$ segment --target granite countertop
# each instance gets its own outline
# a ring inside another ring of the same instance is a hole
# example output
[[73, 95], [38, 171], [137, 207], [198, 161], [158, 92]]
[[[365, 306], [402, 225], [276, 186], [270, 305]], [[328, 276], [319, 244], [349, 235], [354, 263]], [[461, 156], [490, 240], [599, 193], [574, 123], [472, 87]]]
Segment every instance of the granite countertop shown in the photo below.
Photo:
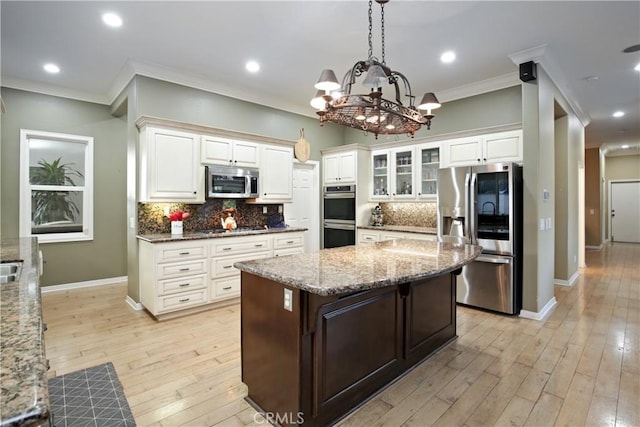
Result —
[[153, 234], [137, 235], [138, 239], [152, 243], [171, 242], [178, 241], [193, 240], [234, 237], [252, 235], [307, 231], [307, 228], [299, 227], [287, 227], [285, 228], [241, 228], [231, 231], [226, 231], [219, 229], [211, 231], [187, 232], [181, 235], [173, 235], [168, 233], [158, 234]]
[[482, 252], [481, 246], [437, 242], [411, 239], [394, 240], [328, 249], [317, 252], [240, 262], [233, 264], [238, 269], [306, 291], [323, 296], [344, 294], [394, 285], [401, 283], [440, 275], [457, 269], [470, 262]]
[[437, 228], [424, 227], [412, 226], [390, 225], [376, 226], [370, 225], [366, 225], [364, 226], [359, 226], [356, 228], [360, 229], [381, 230], [386, 231], [403, 232], [421, 234], [426, 234], [437, 235]]
[[21, 276], [18, 281], [0, 284], [0, 323], [2, 330], [0, 337], [0, 426], [18, 425], [25, 423], [35, 423], [49, 418], [49, 399], [47, 383], [47, 365], [44, 346], [40, 288], [39, 283], [39, 252], [36, 238], [0, 239], [0, 262], [23, 261]]

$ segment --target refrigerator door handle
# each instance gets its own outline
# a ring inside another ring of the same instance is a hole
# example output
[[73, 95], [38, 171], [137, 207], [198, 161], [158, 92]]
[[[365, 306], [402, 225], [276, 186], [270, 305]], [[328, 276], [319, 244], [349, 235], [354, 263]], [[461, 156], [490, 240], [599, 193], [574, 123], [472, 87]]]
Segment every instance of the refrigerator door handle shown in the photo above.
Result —
[[497, 264], [507, 264], [511, 263], [511, 258], [507, 258], [499, 257], [501, 258], [479, 255], [475, 260], [475, 261], [492, 263]]
[[468, 218], [467, 225], [468, 223], [468, 232], [469, 240], [471, 244], [477, 244], [476, 225], [476, 186], [477, 174], [473, 172], [467, 175], [467, 184], [466, 188], [469, 193], [469, 205], [470, 205], [466, 211]]

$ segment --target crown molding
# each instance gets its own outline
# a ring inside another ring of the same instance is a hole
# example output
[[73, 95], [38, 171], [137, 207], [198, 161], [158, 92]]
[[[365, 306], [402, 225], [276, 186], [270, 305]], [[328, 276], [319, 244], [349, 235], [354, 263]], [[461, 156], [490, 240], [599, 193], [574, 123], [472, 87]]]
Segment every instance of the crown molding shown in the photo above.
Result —
[[438, 99], [442, 102], [446, 102], [478, 95], [502, 89], [519, 85], [522, 83], [519, 79], [519, 74], [514, 71], [514, 72], [491, 78], [478, 81], [454, 88], [438, 92], [437, 95]]
[[32, 92], [53, 96], [106, 105], [109, 105], [107, 97], [102, 95], [98, 94], [61, 87], [53, 85], [42, 84], [9, 76], [2, 79], [2, 87], [10, 88]]

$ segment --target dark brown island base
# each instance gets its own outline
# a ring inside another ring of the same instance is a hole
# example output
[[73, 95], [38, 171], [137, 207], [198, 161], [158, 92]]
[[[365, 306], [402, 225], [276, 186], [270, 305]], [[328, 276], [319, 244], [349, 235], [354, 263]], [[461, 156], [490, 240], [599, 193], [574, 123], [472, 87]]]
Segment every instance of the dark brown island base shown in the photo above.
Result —
[[241, 311], [242, 380], [248, 387], [248, 400], [273, 425], [327, 426], [340, 419], [377, 392], [456, 337], [456, 275], [482, 251], [478, 246], [403, 239], [323, 250], [318, 252], [236, 263], [236, 267], [242, 270]]

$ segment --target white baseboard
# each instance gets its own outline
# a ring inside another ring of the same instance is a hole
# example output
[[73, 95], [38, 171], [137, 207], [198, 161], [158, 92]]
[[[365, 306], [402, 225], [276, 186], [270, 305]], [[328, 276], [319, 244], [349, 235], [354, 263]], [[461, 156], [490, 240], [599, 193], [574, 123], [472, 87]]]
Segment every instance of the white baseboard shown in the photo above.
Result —
[[127, 276], [122, 276], [120, 277], [108, 278], [88, 281], [65, 284], [58, 285], [46, 286], [41, 287], [41, 293], [46, 293], [62, 291], [84, 288], [88, 287], [109, 285], [121, 283], [129, 281]]
[[566, 281], [561, 279], [554, 279], [554, 283], [555, 285], [571, 287], [579, 277], [580, 275], [579, 271], [576, 271], [569, 280]]
[[127, 296], [125, 300], [126, 303], [135, 310], [138, 311], [140, 311], [144, 309], [143, 305], [140, 303], [136, 302], [129, 296]]
[[550, 313], [553, 308], [557, 305], [557, 301], [555, 297], [551, 297], [553, 298], [543, 307], [541, 311], [537, 312], [533, 312], [525, 310], [521, 310], [519, 317], [535, 320], [542, 320], [546, 318]]
[[601, 250], [603, 246], [601, 243], [600, 245], [596, 246], [589, 245], [585, 245], [585, 249], [594, 250]]

